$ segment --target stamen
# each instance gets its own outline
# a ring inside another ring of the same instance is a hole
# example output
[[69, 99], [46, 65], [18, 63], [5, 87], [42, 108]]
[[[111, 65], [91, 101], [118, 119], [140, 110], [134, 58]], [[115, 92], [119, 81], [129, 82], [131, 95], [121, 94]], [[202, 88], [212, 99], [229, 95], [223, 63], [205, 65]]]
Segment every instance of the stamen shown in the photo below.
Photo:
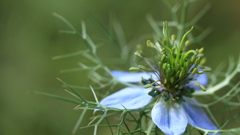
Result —
[[[164, 38], [157, 43], [160, 43], [156, 45], [148, 39], [146, 45], [152, 49], [156, 49], [157, 53], [156, 57], [152, 57], [153, 60], [150, 60], [149, 57], [144, 57], [145, 65], [138, 65], [138, 67], [133, 67], [129, 69], [132, 71], [142, 70], [148, 72], [153, 72], [157, 76], [158, 80], [156, 82], [152, 77], [146, 80], [142, 78], [141, 82], [144, 86], [144, 88], [150, 88], [152, 89], [148, 94], [153, 97], [160, 96], [166, 103], [170, 99], [174, 100], [178, 105], [186, 101], [182, 97], [192, 97], [193, 91], [195, 90], [185, 85], [191, 81], [196, 81], [195, 78], [204, 73], [209, 69], [202, 66], [202, 59], [204, 48], [197, 49], [195, 50], [191, 50], [185, 51], [186, 47], [190, 44], [189, 40], [186, 40], [187, 36], [192, 30], [192, 28], [182, 37], [181, 42], [175, 42], [177, 36], [173, 35], [169, 38], [168, 31], [168, 24], [165, 22], [163, 26], [163, 32]], [[143, 52], [142, 52], [141, 48], [134, 54], [139, 57], [142, 57]], [[207, 90], [204, 86], [198, 83], [202, 90]], [[200, 64], [202, 68], [199, 68]], [[153, 54], [154, 51], [151, 50]]]

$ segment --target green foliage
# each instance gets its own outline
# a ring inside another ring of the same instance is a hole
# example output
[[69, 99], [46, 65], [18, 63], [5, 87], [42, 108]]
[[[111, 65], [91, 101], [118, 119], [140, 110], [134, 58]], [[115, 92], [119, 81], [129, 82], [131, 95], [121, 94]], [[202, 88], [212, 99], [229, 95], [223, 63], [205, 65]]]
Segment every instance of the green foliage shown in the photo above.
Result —
[[[85, 127], [81, 128], [94, 127], [93, 135], [96, 135], [99, 127], [108, 127], [111, 134], [141, 134], [145, 135], [158, 134], [163, 134], [153, 123], [149, 115], [151, 108], [151, 106], [135, 111], [115, 109], [115, 108], [105, 107], [99, 104], [99, 100], [113, 92], [117, 85], [131, 86], [135, 86], [135, 84], [121, 82], [114, 78], [108, 64], [99, 57], [98, 53], [99, 45], [98, 47], [99, 41], [94, 40], [88, 35], [86, 26], [84, 21], [81, 22], [81, 33], [66, 19], [57, 13], [52, 14], [62, 21], [68, 26], [70, 30], [60, 32], [64, 33], [76, 35], [82, 39], [87, 48], [86, 50], [82, 50], [74, 53], [53, 57], [53, 59], [59, 59], [78, 56], [82, 57], [92, 64], [94, 66], [88, 66], [82, 62], [79, 63], [79, 68], [64, 70], [61, 72], [89, 71], [90, 87], [74, 86], [68, 84], [60, 80], [70, 91], [66, 90], [66, 91], [78, 100], [74, 100], [58, 96], [39, 92], [35, 92], [35, 93], [44, 95], [79, 105], [74, 109], [79, 109], [83, 110], [72, 132], [74, 135], [77, 131], [80, 124], [85, 117], [86, 112], [90, 110], [96, 113], [89, 124]], [[240, 132], [240, 128], [224, 128], [229, 124], [234, 123], [235, 119], [239, 119], [239, 112], [233, 114], [232, 113], [240, 106], [239, 92], [240, 90], [239, 85], [240, 83], [233, 83], [231, 82], [237, 75], [240, 71], [240, 59], [236, 62], [232, 59], [230, 59], [229, 67], [224, 74], [224, 79], [219, 81], [218, 77], [222, 71], [221, 69], [216, 69], [210, 77], [211, 81], [206, 90], [206, 92], [200, 91], [193, 93], [194, 96], [203, 96], [212, 98], [211, 102], [201, 104], [207, 111], [214, 122], [219, 128], [219, 130], [208, 130], [195, 127], [191, 127], [187, 129], [185, 134], [194, 134], [198, 130], [200, 134], [217, 133], [236, 134]], [[180, 42], [180, 49], [184, 45], [186, 37], [192, 29], [185, 34], [186, 30], [195, 25], [195, 23], [199, 21], [209, 8], [209, 5], [205, 6], [193, 19], [187, 22], [187, 13], [189, 5], [196, 1], [194, 0], [184, 0], [184, 3], [178, 2], [172, 4], [167, 0], [162, 0], [171, 13], [173, 21], [169, 21], [169, 26], [176, 29], [177, 33], [176, 40]], [[131, 48], [129, 45], [125, 44], [124, 34], [119, 22], [113, 19], [114, 20], [113, 29], [115, 34], [112, 34], [100, 25], [98, 26], [107, 37], [112, 39], [112, 40], [120, 49], [120, 58], [123, 63], [129, 61], [128, 59]], [[148, 15], [147, 18], [148, 22], [156, 33], [153, 40], [157, 41], [159, 38], [169, 43], [164, 47], [168, 51], [170, 42], [169, 38], [168, 28], [165, 24], [162, 33], [161, 28], [161, 21], [160, 23], [154, 20], [152, 16]], [[221, 121], [216, 119], [215, 115], [210, 108], [217, 104], [221, 104], [226, 106], [226, 110], [221, 110], [220, 115], [225, 117], [222, 123]], [[91, 90], [95, 98], [95, 102], [88, 100], [81, 96], [81, 92], [79, 93], [73, 88], [78, 88], [84, 90]], [[193, 35], [190, 35], [190, 42], [193, 43], [200, 42], [209, 34], [210, 30], [206, 28], [200, 35], [193, 38]], [[180, 50], [176, 50], [178, 53], [176, 63], [180, 62], [180, 64], [185, 65], [185, 59], [191, 53], [195, 54], [199, 50], [186, 52], [185, 54], [180, 56]], [[113, 117], [120, 114], [117, 124], [110, 124], [113, 122], [109, 118]], [[226, 93], [218, 95], [217, 92], [222, 90], [227, 86], [231, 89], [223, 92]], [[149, 70], [142, 66], [138, 66], [139, 69], [142, 69]], [[93, 18], [94, 22], [98, 25], [97, 19]], [[171, 82], [171, 76], [168, 77], [168, 82]], [[192, 73], [198, 73], [193, 68]], [[228, 112], [233, 115], [227, 117]], [[179, 19], [178, 15], [179, 10], [181, 14]], [[96, 110], [102, 110], [102, 112], [95, 112]], [[104, 120], [106, 120], [106, 124], [102, 124]], [[132, 71], [138, 68], [132, 68], [131, 68]], [[168, 53], [173, 53], [171, 49]], [[163, 55], [160, 59], [165, 59]], [[141, 56], [139, 51], [137, 55]], [[161, 67], [165, 66], [160, 63]], [[152, 91], [154, 96], [155, 92], [156, 91]], [[182, 76], [180, 72], [178, 76]], [[173, 61], [173, 58], [168, 60]], [[196, 60], [194, 58], [193, 64]], [[118, 64], [117, 62], [113, 64]], [[165, 98], [170, 98], [166, 96]]]

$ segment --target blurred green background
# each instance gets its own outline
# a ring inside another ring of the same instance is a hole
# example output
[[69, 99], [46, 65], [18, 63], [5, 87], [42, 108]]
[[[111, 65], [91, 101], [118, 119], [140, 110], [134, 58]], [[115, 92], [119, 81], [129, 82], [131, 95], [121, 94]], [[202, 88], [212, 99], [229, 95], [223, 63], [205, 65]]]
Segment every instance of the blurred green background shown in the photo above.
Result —
[[[81, 57], [77, 57], [59, 60], [52, 60], [52, 56], [74, 52], [85, 48], [80, 38], [73, 35], [62, 34], [57, 31], [69, 28], [64, 23], [51, 15], [53, 11], [65, 17], [80, 31], [81, 29], [81, 21], [86, 19], [87, 30], [89, 34], [96, 38], [101, 35], [94, 25], [88, 18], [86, 10], [98, 19], [105, 27], [109, 27], [109, 12], [114, 12], [124, 29], [127, 41], [144, 34], [153, 33], [152, 29], [146, 20], [146, 15], [151, 14], [157, 20], [170, 20], [169, 11], [165, 8], [160, 0], [123, 0], [119, 1], [115, 0], [106, 0], [102, 1], [96, 0], [43, 0], [39, 1], [35, 0], [23, 0], [19, 1], [13, 0], [0, 0], [0, 56], [1, 61], [0, 92], [0, 135], [65, 135], [70, 134], [81, 112], [73, 110], [75, 105], [43, 96], [31, 94], [30, 91], [40, 91], [70, 97], [64, 90], [61, 83], [55, 79], [58, 77], [70, 84], [89, 86], [85, 83], [86, 78], [86, 74], [82, 72], [60, 74], [59, 70], [77, 67], [77, 62], [81, 61]], [[212, 27], [213, 29], [212, 33], [199, 44], [195, 44], [197, 48], [204, 46], [206, 56], [208, 60], [206, 64], [214, 69], [217, 65], [223, 61], [227, 62], [229, 56], [234, 56], [236, 59], [239, 54], [240, 30], [240, 17], [239, 0], [209, 0], [198, 2], [190, 7], [189, 17], [194, 16], [206, 3], [211, 4], [211, 8], [203, 18], [197, 24], [203, 28]], [[77, 134], [84, 135], [92, 134], [92, 128], [78, 130]], [[85, 126], [88, 122], [93, 113], [90, 110], [81, 126]], [[83, 96], [90, 100], [94, 100], [90, 92], [82, 92]]]

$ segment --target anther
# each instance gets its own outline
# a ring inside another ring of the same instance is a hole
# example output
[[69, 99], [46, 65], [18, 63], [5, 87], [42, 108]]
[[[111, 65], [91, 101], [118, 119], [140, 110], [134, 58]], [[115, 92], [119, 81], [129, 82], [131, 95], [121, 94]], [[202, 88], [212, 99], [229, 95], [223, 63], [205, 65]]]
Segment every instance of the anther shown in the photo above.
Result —
[[194, 68], [192, 72], [192, 75], [194, 75], [198, 72], [198, 68]]
[[185, 43], [185, 46], [189, 46], [190, 45], [190, 41], [188, 39]]
[[138, 71], [140, 69], [137, 67], [132, 67], [128, 70], [131, 71]]
[[199, 85], [202, 90], [205, 91], [206, 91], [206, 88], [202, 85], [201, 84]]
[[176, 35], [171, 35], [171, 40], [174, 41], [176, 40]]
[[149, 40], [147, 40], [146, 45], [147, 43], [147, 47], [154, 47], [154, 44]]
[[203, 47], [199, 49], [198, 52], [201, 53], [205, 50], [204, 49]]

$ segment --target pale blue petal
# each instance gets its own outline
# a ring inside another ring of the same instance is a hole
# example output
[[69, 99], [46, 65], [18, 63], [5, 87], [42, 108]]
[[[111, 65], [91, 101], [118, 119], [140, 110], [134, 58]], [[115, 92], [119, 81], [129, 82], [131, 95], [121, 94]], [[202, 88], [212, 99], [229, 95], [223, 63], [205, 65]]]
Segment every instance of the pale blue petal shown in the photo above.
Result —
[[155, 74], [153, 73], [139, 72], [141, 73], [131, 72], [116, 71], [112, 71], [112, 75], [117, 79], [122, 82], [126, 82], [135, 83], [141, 82], [143, 76], [144, 79], [149, 79], [151, 76], [152, 74], [153, 79], [156, 80], [157, 80], [157, 78]]
[[169, 100], [168, 103], [162, 100], [156, 104], [153, 108], [151, 112], [152, 119], [153, 121], [158, 127], [162, 132], [168, 135], [179, 135], [183, 133], [187, 127], [188, 121], [187, 117], [183, 108], [182, 105], [176, 104], [175, 104]]
[[202, 73], [204, 74], [201, 74], [196, 78], [198, 82], [200, 82], [201, 85], [206, 86], [208, 83], [208, 78], [206, 73]]
[[216, 130], [218, 129], [209, 118], [202, 108], [195, 99], [191, 98], [183, 98], [187, 101], [183, 103], [184, 108], [186, 113], [189, 120], [189, 124], [193, 126], [202, 128], [212, 130]]
[[[208, 82], [208, 78], [206, 73], [202, 73], [204, 74], [199, 74], [198, 78], [197, 76], [196, 78], [199, 83], [204, 86], [206, 86]], [[193, 85], [198, 82], [195, 81], [192, 81], [188, 83], [187, 86], [189, 86], [194, 89], [197, 90], [201, 90], [200, 86], [199, 85], [195, 86]]]
[[125, 88], [104, 98], [100, 103], [102, 105], [106, 107], [111, 107], [121, 109], [125, 109], [131, 110], [138, 109], [144, 107], [149, 104], [152, 100], [152, 97], [148, 95], [149, 90], [142, 87], [129, 87]]

